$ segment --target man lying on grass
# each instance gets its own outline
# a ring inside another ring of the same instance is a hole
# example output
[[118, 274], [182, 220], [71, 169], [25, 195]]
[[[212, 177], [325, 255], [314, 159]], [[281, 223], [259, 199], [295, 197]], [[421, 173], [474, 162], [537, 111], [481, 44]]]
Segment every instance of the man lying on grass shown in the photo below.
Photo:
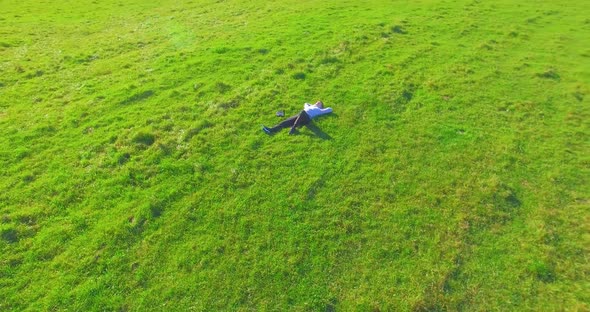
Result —
[[332, 108], [324, 108], [323, 102], [319, 101], [312, 105], [308, 103], [304, 103], [304, 109], [298, 114], [289, 118], [270, 128], [263, 125], [262, 129], [265, 133], [270, 134], [277, 132], [284, 128], [291, 127], [289, 134], [294, 134], [296, 128], [306, 125], [314, 118], [321, 115], [327, 114], [332, 112]]

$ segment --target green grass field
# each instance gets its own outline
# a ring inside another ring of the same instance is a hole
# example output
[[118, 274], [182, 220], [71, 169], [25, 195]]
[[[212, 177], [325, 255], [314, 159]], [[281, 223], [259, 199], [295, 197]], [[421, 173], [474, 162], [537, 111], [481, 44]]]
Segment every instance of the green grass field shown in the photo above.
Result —
[[[586, 1], [366, 1], [104, 0], [56, 1], [0, 0], [0, 311], [536, 311], [590, 311], [590, 2]], [[297, 113], [305, 103], [321, 100], [335, 112], [314, 121], [315, 129], [302, 128], [297, 135], [264, 135], [260, 126], [280, 122], [274, 112]]]

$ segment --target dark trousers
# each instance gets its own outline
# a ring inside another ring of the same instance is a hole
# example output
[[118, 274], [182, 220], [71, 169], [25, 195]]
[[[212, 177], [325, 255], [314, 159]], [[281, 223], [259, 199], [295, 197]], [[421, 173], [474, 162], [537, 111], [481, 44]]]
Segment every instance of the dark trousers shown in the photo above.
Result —
[[309, 124], [310, 123], [311, 119], [307, 113], [303, 110], [300, 113], [285, 120], [276, 125], [271, 128], [270, 129], [271, 132], [275, 132], [279, 131], [284, 128], [298, 127]]

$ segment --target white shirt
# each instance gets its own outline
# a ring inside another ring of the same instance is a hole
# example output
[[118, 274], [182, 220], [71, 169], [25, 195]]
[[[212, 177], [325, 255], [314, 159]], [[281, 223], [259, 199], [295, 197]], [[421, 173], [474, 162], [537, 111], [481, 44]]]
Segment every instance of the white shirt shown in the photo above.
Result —
[[322, 115], [327, 114], [332, 112], [332, 108], [323, 108], [323, 109], [318, 107], [314, 104], [305, 103], [304, 106], [304, 110], [309, 116], [312, 120], [315, 117]]

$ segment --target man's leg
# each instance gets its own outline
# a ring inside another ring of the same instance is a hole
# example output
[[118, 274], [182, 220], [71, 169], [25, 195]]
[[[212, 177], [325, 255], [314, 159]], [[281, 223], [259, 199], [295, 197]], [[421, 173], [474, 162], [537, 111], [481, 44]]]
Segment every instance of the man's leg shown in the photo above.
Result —
[[295, 132], [296, 127], [297, 127], [300, 122], [302, 114], [300, 113], [295, 120], [289, 132], [289, 134], [294, 134]]
[[293, 125], [299, 116], [300, 115], [296, 115], [289, 118], [270, 128], [268, 128], [264, 127], [267, 129], [272, 133], [277, 132], [284, 128], [287, 128], [293, 126]]
[[294, 134], [297, 127], [300, 127], [309, 123], [311, 119], [309, 117], [305, 111], [301, 111], [297, 118], [291, 127], [289, 134]]

